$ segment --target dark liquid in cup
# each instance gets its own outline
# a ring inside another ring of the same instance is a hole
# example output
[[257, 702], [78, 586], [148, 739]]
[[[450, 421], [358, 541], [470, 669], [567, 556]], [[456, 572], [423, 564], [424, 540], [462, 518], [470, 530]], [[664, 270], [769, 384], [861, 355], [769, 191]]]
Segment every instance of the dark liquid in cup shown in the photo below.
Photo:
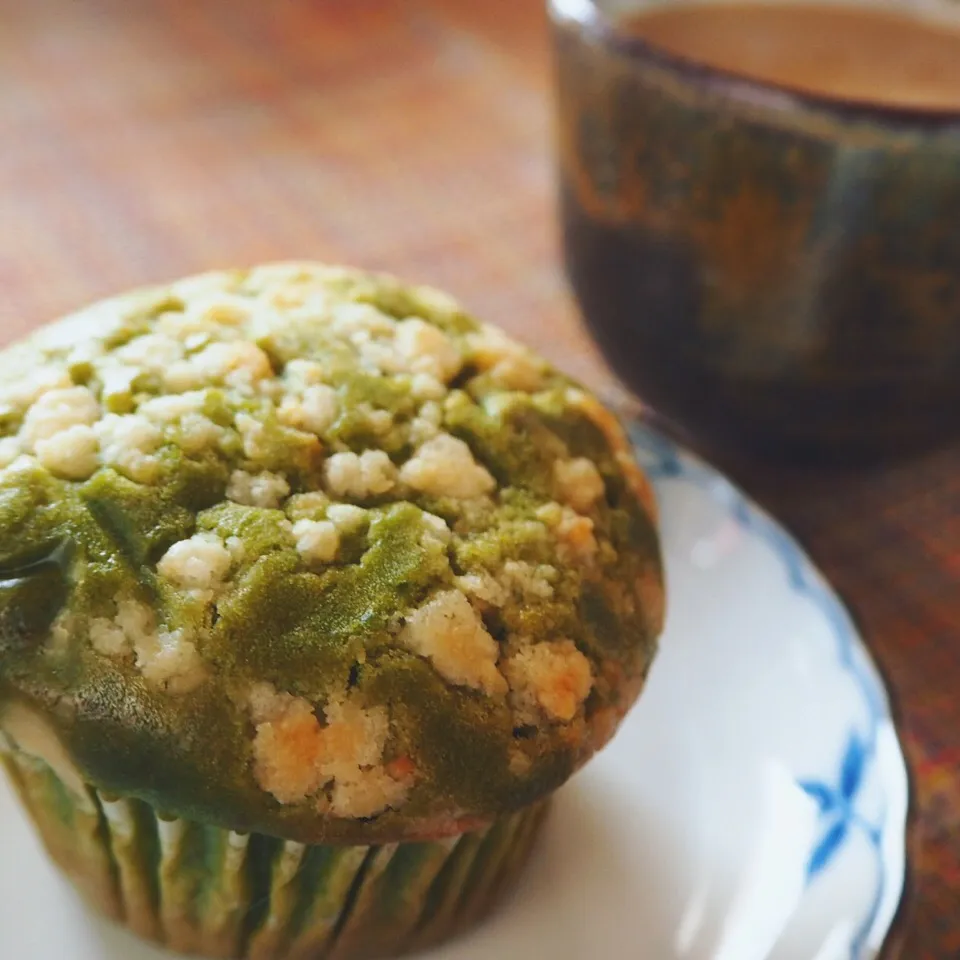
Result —
[[712, 5], [672, 4], [624, 19], [621, 28], [677, 56], [747, 77], [822, 96], [928, 109], [960, 109], [960, 27], [952, 29], [938, 22], [876, 8], [816, 4], [754, 3]]
[[[945, 163], [936, 173], [946, 179], [935, 205], [893, 188], [902, 164], [895, 152], [865, 149], [851, 159], [826, 136], [782, 135], [776, 125], [747, 119], [709, 92], [674, 97], [674, 86], [652, 79], [641, 55], [629, 73], [610, 66], [610, 85], [603, 87], [588, 47], [576, 56], [561, 54], [561, 210], [567, 271], [588, 325], [615, 371], [656, 411], [714, 445], [741, 446], [773, 455], [862, 459], [923, 446], [950, 429], [960, 392], [950, 357], [930, 359], [938, 338], [958, 320], [950, 282], [960, 261], [960, 234], [938, 214], [960, 204], [960, 171]], [[874, 8], [751, 4], [710, 7], [680, 4], [651, 9], [624, 22], [621, 28], [683, 57], [739, 74], [831, 97], [937, 111], [960, 107], [960, 32]], [[912, 235], [887, 227], [891, 221], [908, 221]], [[910, 196], [910, 210], [896, 207]]]

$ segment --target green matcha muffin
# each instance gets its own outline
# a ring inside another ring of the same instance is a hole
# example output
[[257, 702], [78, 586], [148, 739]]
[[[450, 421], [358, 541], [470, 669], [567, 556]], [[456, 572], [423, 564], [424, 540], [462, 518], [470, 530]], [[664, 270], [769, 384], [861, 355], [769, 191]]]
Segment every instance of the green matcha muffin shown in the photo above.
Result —
[[642, 688], [662, 625], [663, 587], [652, 497], [617, 423], [591, 395], [495, 328], [479, 324], [439, 292], [347, 269], [291, 263], [206, 275], [112, 299], [54, 324], [0, 354], [0, 754], [51, 855], [98, 908], [142, 935], [182, 951], [219, 958], [358, 958], [400, 953], [446, 938], [481, 917], [525, 862], [551, 794], [609, 739]]

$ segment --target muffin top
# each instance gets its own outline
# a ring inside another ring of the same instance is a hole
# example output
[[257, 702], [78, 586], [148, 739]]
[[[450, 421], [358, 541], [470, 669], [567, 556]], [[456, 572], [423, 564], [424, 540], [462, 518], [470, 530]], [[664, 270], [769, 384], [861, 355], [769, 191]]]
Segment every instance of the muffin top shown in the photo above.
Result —
[[378, 842], [452, 834], [527, 804], [556, 788], [609, 738], [641, 689], [662, 626], [663, 588], [652, 497], [616, 421], [592, 396], [494, 327], [476, 323], [444, 294], [386, 277], [303, 262], [203, 275], [106, 301], [56, 323], [0, 354], [0, 721], [8, 741], [48, 762], [70, 785], [141, 798], [166, 814], [310, 842]]

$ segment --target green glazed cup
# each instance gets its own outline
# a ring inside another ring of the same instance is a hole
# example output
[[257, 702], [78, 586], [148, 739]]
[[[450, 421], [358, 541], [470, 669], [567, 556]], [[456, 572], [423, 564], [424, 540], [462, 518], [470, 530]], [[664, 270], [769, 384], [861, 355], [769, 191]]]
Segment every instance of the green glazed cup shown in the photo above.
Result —
[[734, 447], [769, 456], [822, 460], [872, 459], [916, 451], [960, 434], [960, 115], [820, 98], [750, 81], [665, 54], [617, 28], [618, 16], [670, 1], [550, 0], [557, 61], [560, 204], [567, 272], [588, 324], [615, 371], [656, 411], [709, 445]]

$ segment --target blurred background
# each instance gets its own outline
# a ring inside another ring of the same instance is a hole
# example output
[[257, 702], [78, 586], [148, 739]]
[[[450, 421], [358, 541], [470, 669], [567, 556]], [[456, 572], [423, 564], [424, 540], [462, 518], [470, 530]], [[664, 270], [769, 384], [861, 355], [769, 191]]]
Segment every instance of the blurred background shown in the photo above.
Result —
[[546, 16], [539, 0], [312, 0], [181, 3], [174, 0], [2, 0], [0, 40], [0, 337], [7, 339], [86, 301], [134, 285], [209, 268], [293, 257], [326, 259], [390, 271], [448, 288], [484, 317], [522, 334], [578, 375], [596, 382], [601, 365], [564, 294], [555, 248], [549, 130]]

